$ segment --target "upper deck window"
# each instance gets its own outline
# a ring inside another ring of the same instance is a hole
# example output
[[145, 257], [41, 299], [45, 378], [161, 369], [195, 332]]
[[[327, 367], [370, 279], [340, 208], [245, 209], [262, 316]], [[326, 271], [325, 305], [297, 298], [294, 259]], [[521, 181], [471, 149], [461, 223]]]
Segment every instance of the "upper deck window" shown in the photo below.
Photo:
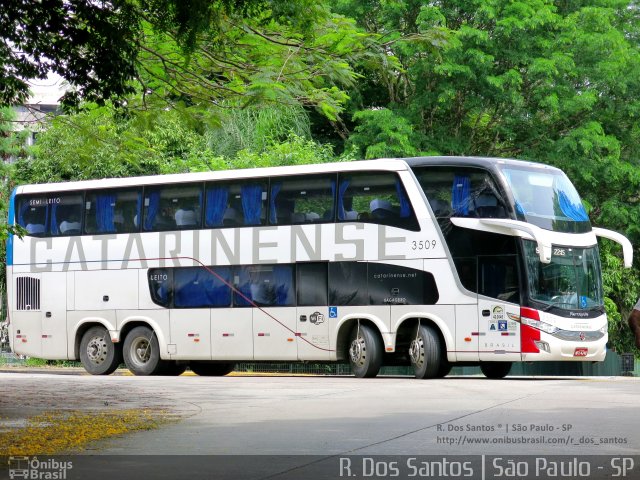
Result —
[[373, 172], [369, 173], [339, 174], [337, 205], [337, 221], [356, 221], [381, 224], [417, 231], [419, 227], [404, 187], [397, 175], [391, 172]]
[[201, 228], [201, 221], [202, 190], [201, 185], [169, 185], [160, 187], [151, 187], [145, 190], [143, 231], [151, 231]]
[[334, 215], [334, 196], [336, 180], [336, 174], [316, 175], [311, 176], [275, 178], [271, 180], [269, 214], [271, 225], [301, 224], [333, 221]]
[[87, 192], [85, 204], [85, 233], [90, 234], [113, 233], [126, 233], [138, 231], [141, 205], [141, 189], [113, 189], [102, 191], [93, 191]]
[[414, 171], [437, 218], [448, 218], [452, 216], [487, 218], [508, 218], [504, 199], [490, 173], [484, 170], [461, 167], [416, 167]]
[[252, 226], [265, 224], [266, 214], [265, 206], [267, 195], [267, 182], [258, 180], [253, 181], [227, 182], [218, 182], [207, 184], [205, 194], [206, 201], [205, 216], [205, 228]]
[[591, 230], [589, 218], [583, 206], [579, 195], [570, 181], [562, 172], [555, 170], [545, 170], [537, 168], [518, 168], [506, 166], [501, 169], [511, 189], [515, 205], [516, 216], [520, 220], [528, 222], [547, 230], [571, 233], [583, 233]]
[[83, 198], [83, 194], [53, 194], [49, 195], [38, 195], [22, 197], [18, 200], [17, 215], [18, 224], [25, 228], [28, 234], [34, 236], [48, 236], [81, 234]]

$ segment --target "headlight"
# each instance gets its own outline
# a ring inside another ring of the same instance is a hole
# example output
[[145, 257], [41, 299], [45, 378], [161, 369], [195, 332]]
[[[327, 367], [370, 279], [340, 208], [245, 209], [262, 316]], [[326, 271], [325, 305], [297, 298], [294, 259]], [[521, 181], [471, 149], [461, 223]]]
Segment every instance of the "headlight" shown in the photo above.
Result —
[[537, 329], [546, 332], [544, 333], [552, 334], [556, 333], [559, 329], [553, 325], [537, 320], [525, 317], [521, 317], [521, 323]]

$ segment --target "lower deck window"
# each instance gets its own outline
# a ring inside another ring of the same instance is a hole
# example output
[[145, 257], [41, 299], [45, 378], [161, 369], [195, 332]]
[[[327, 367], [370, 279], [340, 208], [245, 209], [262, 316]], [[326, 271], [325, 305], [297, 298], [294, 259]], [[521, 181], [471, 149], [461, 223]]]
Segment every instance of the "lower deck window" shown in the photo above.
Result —
[[434, 277], [431, 273], [406, 267], [381, 263], [353, 262], [310, 263], [269, 265], [250, 265], [227, 267], [186, 267], [149, 269], [148, 278], [151, 297], [154, 303], [167, 308], [275, 307], [292, 306], [321, 306], [416, 305], [435, 304], [439, 297]]

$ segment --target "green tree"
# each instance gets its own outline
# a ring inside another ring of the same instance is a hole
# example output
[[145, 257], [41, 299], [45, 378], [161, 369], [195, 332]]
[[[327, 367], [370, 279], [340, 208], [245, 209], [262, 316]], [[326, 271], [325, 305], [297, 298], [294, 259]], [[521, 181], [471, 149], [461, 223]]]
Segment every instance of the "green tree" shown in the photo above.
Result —
[[[15, 184], [13, 177], [14, 168], [11, 162], [26, 157], [28, 153], [26, 145], [26, 140], [29, 133], [27, 130], [16, 128], [16, 116], [14, 111], [9, 108], [0, 108], [0, 215], [0, 241], [5, 239], [10, 232], [19, 234], [23, 233], [12, 226], [7, 226], [6, 217], [6, 213], [11, 192]], [[0, 275], [3, 279], [4, 272]]]
[[412, 125], [403, 117], [386, 108], [357, 111], [352, 119], [358, 123], [346, 144], [355, 148], [361, 158], [372, 159], [386, 157], [402, 157], [415, 156], [418, 152]]
[[[101, 2], [89, 2], [85, 0], [48, 0], [40, 2], [18, 0], [4, 5], [0, 21], [0, 58], [4, 58], [4, 68], [0, 72], [0, 105], [22, 103], [28, 95], [28, 78], [45, 78], [48, 72], [55, 72], [67, 79], [72, 87], [62, 98], [65, 106], [78, 107], [81, 100], [100, 103], [111, 101], [133, 108], [166, 107], [168, 103], [172, 108], [201, 107], [200, 112], [215, 112], [222, 102], [228, 100], [246, 105], [266, 102], [312, 106], [331, 119], [336, 118], [346, 97], [341, 87], [352, 85], [356, 76], [351, 66], [352, 60], [366, 51], [369, 36], [356, 30], [353, 22], [341, 16], [332, 14], [325, 2], [306, 0], [283, 2], [272, 0], [113, 0]], [[130, 96], [136, 91], [142, 94], [140, 103]]]
[[0, 57], [2, 61], [0, 72], [0, 106], [24, 103], [29, 94], [28, 79], [45, 78], [49, 72], [55, 72], [68, 80], [75, 88], [66, 95], [65, 101], [69, 104], [77, 104], [79, 99], [102, 100], [131, 93], [134, 87], [128, 82], [135, 77], [135, 62], [137, 51], [135, 40], [139, 24], [134, 3], [126, 1], [91, 2], [83, 0], [45, 0], [37, 2], [26, 0], [15, 0], [2, 3], [2, 14], [0, 18]]

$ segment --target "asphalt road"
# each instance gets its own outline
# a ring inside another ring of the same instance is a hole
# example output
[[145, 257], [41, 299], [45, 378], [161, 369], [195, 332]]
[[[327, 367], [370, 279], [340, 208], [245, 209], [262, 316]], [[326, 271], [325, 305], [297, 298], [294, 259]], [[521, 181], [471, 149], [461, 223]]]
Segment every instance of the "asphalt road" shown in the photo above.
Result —
[[638, 455], [640, 451], [640, 379], [624, 377], [572, 378], [510, 378], [495, 381], [482, 378], [450, 378], [423, 381], [407, 378], [358, 379], [347, 377], [234, 376], [217, 378], [191, 376], [171, 377], [95, 376], [21, 373], [0, 373], [0, 429], [19, 427], [29, 415], [62, 409], [97, 410], [107, 408], [146, 408], [179, 416], [180, 420], [156, 430], [139, 432], [91, 444], [85, 453], [93, 455], [226, 455], [474, 455], [564, 454], [571, 455]]
[[421, 381], [408, 378], [292, 377], [237, 376], [214, 378], [192, 376], [170, 377], [149, 377], [0, 373], [0, 427], [19, 424], [22, 417], [56, 409], [143, 408], [166, 411], [182, 419], [157, 430], [141, 432], [91, 445], [91, 454], [201, 454], [322, 455], [345, 454], [369, 455], [472, 454], [555, 454], [560, 447], [565, 454], [640, 454], [640, 379], [623, 377], [561, 378], [510, 378], [503, 380], [488, 380], [484, 378], [450, 378]]

